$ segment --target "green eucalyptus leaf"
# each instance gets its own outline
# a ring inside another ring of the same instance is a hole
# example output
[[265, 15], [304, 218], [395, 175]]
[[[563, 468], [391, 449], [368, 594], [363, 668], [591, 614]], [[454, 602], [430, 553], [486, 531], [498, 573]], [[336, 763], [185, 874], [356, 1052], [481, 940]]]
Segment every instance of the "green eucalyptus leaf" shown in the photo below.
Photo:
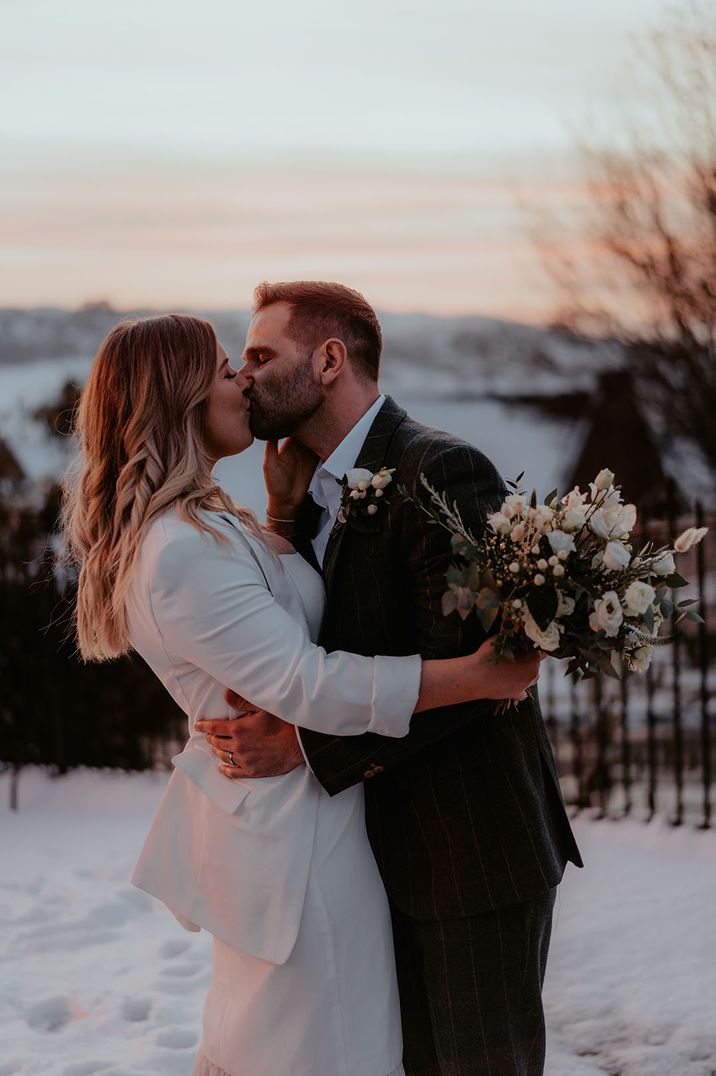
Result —
[[660, 602], [660, 607], [664, 617], [668, 618], [672, 616], [674, 608], [674, 604], [669, 598], [663, 597]]

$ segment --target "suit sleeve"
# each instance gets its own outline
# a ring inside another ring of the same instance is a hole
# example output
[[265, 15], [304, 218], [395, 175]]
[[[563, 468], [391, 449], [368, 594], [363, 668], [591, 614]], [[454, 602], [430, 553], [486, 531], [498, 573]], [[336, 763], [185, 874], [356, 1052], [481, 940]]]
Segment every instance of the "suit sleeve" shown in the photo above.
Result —
[[[449, 531], [433, 522], [413, 504], [406, 502], [403, 508], [401, 532], [401, 555], [408, 568], [420, 655], [425, 659], [460, 656], [475, 651], [486, 638], [477, 615], [463, 621], [455, 613], [445, 617], [442, 612], [442, 597], [446, 589], [446, 571], [452, 560]], [[332, 794], [405, 760], [417, 752], [482, 715], [494, 713], [494, 701], [483, 700], [427, 711], [415, 716], [408, 735], [397, 742], [373, 734], [337, 739], [301, 731], [300, 737], [309, 765], [326, 790]], [[457, 503], [463, 522], [477, 539], [483, 533], [488, 515], [499, 508], [506, 491], [501, 478], [489, 460], [470, 446], [456, 445], [440, 453], [422, 468], [429, 483], [439, 491], [447, 493], [448, 501]], [[420, 485], [418, 472], [412, 492], [424, 499], [428, 496]]]
[[249, 552], [237, 543], [221, 544], [211, 536], [190, 530], [166, 543], [156, 559], [152, 581], [152, 609], [169, 658], [180, 670], [183, 662], [199, 667], [222, 684], [290, 723], [339, 735], [353, 735], [370, 730], [397, 737], [407, 734], [419, 691], [421, 664], [419, 656], [369, 658], [338, 651], [330, 654], [310, 641], [305, 627], [288, 614], [273, 597]]

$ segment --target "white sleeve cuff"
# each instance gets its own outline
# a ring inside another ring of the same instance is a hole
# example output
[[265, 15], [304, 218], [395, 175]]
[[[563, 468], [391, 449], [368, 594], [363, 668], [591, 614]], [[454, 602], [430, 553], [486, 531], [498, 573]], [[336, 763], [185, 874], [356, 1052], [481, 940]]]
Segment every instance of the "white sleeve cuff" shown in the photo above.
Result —
[[375, 656], [374, 661], [374, 693], [372, 703], [372, 715], [368, 731], [390, 737], [402, 737], [407, 735], [418, 698], [422, 671], [422, 659], [418, 654], [403, 657], [391, 656]]

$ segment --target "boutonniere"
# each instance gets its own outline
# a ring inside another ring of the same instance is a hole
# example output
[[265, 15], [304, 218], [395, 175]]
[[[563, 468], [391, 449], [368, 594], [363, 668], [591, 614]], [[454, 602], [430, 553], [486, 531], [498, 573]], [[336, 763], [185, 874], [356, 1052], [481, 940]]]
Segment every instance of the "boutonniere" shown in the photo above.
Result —
[[382, 467], [376, 474], [365, 468], [356, 468], [349, 470], [340, 482], [342, 489], [341, 502], [337, 518], [338, 523], [344, 523], [350, 518], [368, 517], [377, 515], [386, 488], [390, 485], [395, 468]]

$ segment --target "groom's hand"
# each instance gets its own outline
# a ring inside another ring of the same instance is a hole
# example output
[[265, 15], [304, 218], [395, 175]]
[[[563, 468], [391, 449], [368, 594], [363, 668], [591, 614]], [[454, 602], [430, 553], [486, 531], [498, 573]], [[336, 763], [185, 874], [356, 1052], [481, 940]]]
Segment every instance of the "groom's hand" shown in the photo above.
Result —
[[227, 703], [232, 710], [242, 710], [241, 714], [234, 718], [202, 719], [196, 722], [195, 729], [206, 734], [206, 740], [212, 752], [220, 762], [219, 769], [226, 776], [231, 778], [275, 776], [289, 772], [305, 762], [298, 739], [296, 728], [264, 710], [258, 709], [232, 691], [226, 691], [225, 696]]

